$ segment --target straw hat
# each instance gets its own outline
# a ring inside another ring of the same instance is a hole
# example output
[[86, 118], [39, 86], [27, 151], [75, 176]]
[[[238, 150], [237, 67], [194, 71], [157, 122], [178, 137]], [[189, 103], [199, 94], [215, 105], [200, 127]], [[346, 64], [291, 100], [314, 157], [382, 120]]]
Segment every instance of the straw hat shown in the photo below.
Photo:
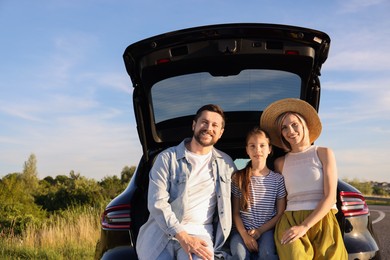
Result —
[[284, 148], [284, 146], [280, 135], [279, 137], [280, 130], [278, 130], [276, 124], [276, 120], [278, 116], [286, 112], [295, 112], [301, 115], [305, 120], [309, 131], [310, 143], [313, 143], [319, 136], [321, 132], [322, 128], [321, 122], [319, 117], [316, 111], [310, 104], [305, 101], [299, 99], [293, 98], [288, 98], [276, 101], [270, 104], [263, 112], [260, 119], [260, 127], [269, 133], [271, 139], [271, 143], [277, 147]]

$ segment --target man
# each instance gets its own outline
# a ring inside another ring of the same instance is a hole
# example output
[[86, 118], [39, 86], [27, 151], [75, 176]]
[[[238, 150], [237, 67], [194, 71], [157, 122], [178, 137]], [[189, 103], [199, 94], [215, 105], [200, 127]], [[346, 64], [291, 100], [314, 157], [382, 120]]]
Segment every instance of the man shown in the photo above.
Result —
[[232, 220], [231, 215], [231, 175], [236, 169], [232, 159], [226, 154], [214, 148], [214, 144], [220, 139], [224, 131], [225, 122], [224, 113], [218, 105], [209, 104], [202, 107], [198, 110], [192, 124], [193, 137], [185, 139], [177, 146], [169, 148], [159, 154], [150, 172], [150, 177], [148, 199], [148, 207], [150, 214], [148, 221], [141, 227], [136, 246], [138, 256], [141, 260], [164, 259], [214, 259], [214, 255], [218, 257], [223, 257], [222, 247], [230, 232]]

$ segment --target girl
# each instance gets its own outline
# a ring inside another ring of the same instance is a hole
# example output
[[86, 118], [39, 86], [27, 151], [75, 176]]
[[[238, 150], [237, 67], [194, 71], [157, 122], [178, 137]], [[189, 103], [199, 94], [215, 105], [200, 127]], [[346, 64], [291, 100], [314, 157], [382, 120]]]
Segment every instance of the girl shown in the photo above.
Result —
[[236, 230], [232, 234], [230, 242], [230, 247], [234, 259], [278, 259], [273, 237], [274, 233], [273, 230], [276, 223], [284, 211], [286, 194], [284, 186], [283, 176], [270, 170], [266, 164], [267, 157], [272, 151], [268, 134], [257, 127], [249, 132], [246, 139], [246, 151], [250, 158], [250, 160], [245, 168], [234, 173], [232, 177], [232, 203], [233, 221]]

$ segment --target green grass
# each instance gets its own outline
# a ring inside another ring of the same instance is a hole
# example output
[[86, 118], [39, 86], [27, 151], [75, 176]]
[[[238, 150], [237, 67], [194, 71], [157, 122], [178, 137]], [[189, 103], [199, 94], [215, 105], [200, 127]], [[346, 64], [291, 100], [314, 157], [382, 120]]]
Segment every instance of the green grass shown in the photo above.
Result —
[[84, 208], [69, 210], [62, 214], [54, 216], [39, 225], [32, 225], [28, 226], [21, 235], [17, 236], [9, 232], [9, 234], [0, 233], [0, 259], [53, 259], [57, 260], [80, 259], [94, 259], [95, 247], [100, 234], [99, 215], [100, 210]]
[[70, 247], [66, 249], [60, 249], [58, 248], [54, 249], [40, 248], [36, 249], [32, 248], [12, 247], [13, 246], [0, 249], [0, 259], [24, 259], [28, 260], [33, 259], [45, 260], [43, 259], [52, 260], [85, 259], [94, 259], [94, 250], [89, 250], [87, 249]]
[[386, 206], [390, 206], [390, 200], [388, 201], [372, 200], [366, 200], [366, 203], [369, 205], [377, 205]]

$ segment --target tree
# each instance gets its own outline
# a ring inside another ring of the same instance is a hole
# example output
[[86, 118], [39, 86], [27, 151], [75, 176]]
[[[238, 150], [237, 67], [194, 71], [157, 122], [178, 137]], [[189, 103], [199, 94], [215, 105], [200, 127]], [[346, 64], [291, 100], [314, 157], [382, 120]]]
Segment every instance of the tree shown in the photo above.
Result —
[[45, 213], [39, 206], [34, 203], [34, 198], [30, 192], [30, 188], [23, 180], [23, 174], [17, 173], [6, 175], [0, 182], [0, 234], [3, 229], [12, 230], [18, 234], [25, 228], [27, 224], [38, 222], [45, 217]]
[[54, 185], [55, 183], [55, 181], [53, 177], [49, 176], [45, 177], [42, 181], [46, 181], [49, 185]]
[[80, 173], [75, 173], [74, 170], [71, 170], [70, 174], [69, 174], [71, 179], [76, 180], [80, 178]]
[[130, 167], [126, 166], [122, 169], [121, 176], [121, 183], [124, 184], [128, 184], [134, 173], [136, 169], [135, 165]]
[[35, 192], [38, 187], [39, 179], [38, 180], [37, 164], [37, 160], [35, 154], [31, 154], [28, 159], [28, 160], [24, 162], [23, 172], [22, 175], [22, 179], [29, 188], [31, 192]]
[[385, 189], [384, 189], [380, 187], [373, 187], [373, 195], [383, 196], [387, 196], [388, 194]]
[[[102, 188], [95, 180], [82, 177], [78, 174], [76, 174], [72, 171], [69, 177], [63, 175], [59, 175], [53, 180], [46, 178], [40, 182], [40, 191], [35, 197], [35, 202], [46, 210], [50, 212], [61, 210], [65, 210], [70, 207], [87, 205], [91, 206], [100, 205], [103, 200]], [[52, 182], [52, 185], [48, 182]]]
[[122, 182], [116, 175], [112, 176], [107, 176], [102, 179], [103, 180], [99, 182], [99, 184], [102, 188], [104, 197], [111, 199], [113, 199], [114, 198], [124, 190], [126, 186]]
[[68, 177], [69, 176], [63, 175], [57, 175], [54, 180], [55, 180], [56, 185], [62, 185], [69, 186], [72, 181], [73, 180]]
[[367, 195], [372, 195], [373, 190], [372, 187], [371, 183], [367, 182], [361, 182], [358, 178], [357, 180], [356, 178], [351, 181], [349, 180], [345, 180], [345, 181], [353, 186], [361, 192], [362, 194]]

